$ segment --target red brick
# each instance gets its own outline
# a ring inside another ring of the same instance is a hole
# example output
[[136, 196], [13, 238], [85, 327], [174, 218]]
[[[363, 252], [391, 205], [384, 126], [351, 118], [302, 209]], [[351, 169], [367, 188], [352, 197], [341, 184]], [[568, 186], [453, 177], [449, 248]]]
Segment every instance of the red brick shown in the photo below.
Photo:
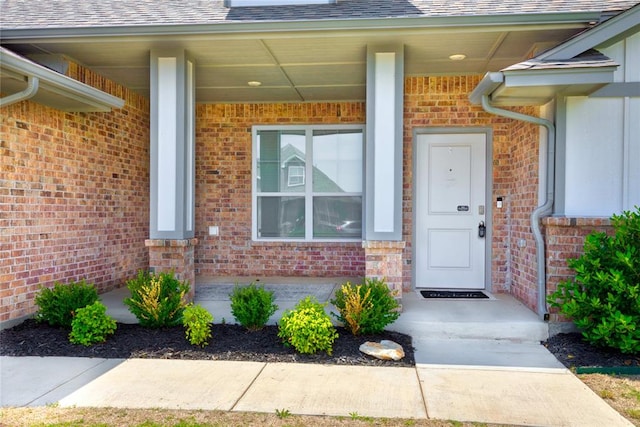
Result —
[[[34, 312], [33, 295], [40, 285], [51, 286], [57, 281], [65, 283], [83, 278], [97, 285], [100, 292], [110, 290], [148, 266], [148, 255], [143, 241], [148, 238], [149, 208], [149, 102], [143, 97], [105, 80], [91, 71], [72, 63], [69, 68], [70, 76], [125, 98], [126, 106], [108, 113], [65, 113], [27, 101], [4, 107], [0, 113], [0, 124], [3, 136], [2, 149], [13, 160], [11, 175], [3, 178], [10, 186], [1, 203], [12, 206], [9, 216], [12, 220], [8, 240], [12, 269], [17, 275], [7, 283], [19, 298], [20, 304], [1, 304], [0, 319], [7, 320]], [[32, 289], [23, 287], [25, 274]], [[118, 129], [117, 133], [100, 131], [103, 129]]]

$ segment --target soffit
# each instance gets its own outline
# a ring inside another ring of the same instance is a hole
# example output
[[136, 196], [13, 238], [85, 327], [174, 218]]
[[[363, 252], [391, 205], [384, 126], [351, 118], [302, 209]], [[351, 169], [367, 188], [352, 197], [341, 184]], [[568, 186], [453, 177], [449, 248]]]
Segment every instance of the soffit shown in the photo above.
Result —
[[[4, 46], [23, 55], [48, 53], [64, 55], [129, 88], [144, 95], [149, 96], [149, 50], [177, 48], [187, 50], [196, 63], [196, 101], [205, 103], [228, 102], [287, 102], [338, 101], [364, 101], [366, 93], [366, 53], [368, 45], [380, 46], [398, 44], [405, 45], [405, 75], [450, 75], [483, 74], [523, 61], [542, 46], [556, 45], [583, 29], [584, 24], [570, 24], [466, 27], [452, 28], [367, 31], [317, 31], [309, 33], [285, 33], [192, 35], [165, 37], [121, 37], [42, 39], [35, 41], [3, 40]], [[467, 55], [464, 61], [450, 61], [447, 56], [459, 53]], [[261, 81], [263, 86], [252, 88], [247, 86], [247, 81]]]

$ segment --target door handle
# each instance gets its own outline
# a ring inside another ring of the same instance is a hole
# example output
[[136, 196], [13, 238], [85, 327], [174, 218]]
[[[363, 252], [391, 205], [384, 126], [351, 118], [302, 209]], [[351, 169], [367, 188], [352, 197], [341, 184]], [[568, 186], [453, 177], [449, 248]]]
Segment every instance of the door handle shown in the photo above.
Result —
[[478, 235], [480, 238], [484, 238], [486, 234], [486, 227], [484, 221], [480, 221], [478, 228]]

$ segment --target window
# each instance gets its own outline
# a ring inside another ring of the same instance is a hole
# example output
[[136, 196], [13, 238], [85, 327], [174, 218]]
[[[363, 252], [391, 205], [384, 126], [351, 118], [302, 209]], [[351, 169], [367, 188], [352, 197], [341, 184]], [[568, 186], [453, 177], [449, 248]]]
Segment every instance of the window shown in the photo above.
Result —
[[299, 186], [304, 185], [305, 181], [305, 166], [288, 166], [288, 186], [290, 187], [295, 186]]
[[248, 7], [271, 6], [305, 5], [330, 4], [335, 4], [337, 0], [224, 0], [224, 6], [229, 8], [236, 7]]
[[253, 150], [254, 154], [253, 177], [254, 188], [253, 197], [253, 237], [258, 240], [329, 240], [362, 239], [363, 152], [364, 148], [363, 126], [255, 126], [253, 130]]

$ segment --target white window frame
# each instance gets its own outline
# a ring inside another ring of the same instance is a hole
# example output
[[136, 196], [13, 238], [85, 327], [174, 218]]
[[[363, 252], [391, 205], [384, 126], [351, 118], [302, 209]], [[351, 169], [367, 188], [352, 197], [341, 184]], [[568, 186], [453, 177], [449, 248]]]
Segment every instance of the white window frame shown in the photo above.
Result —
[[[305, 167], [297, 165], [289, 165], [287, 172], [287, 185], [290, 187], [304, 185], [305, 183], [305, 176], [306, 174]], [[296, 178], [295, 182], [292, 182], [292, 178]], [[296, 171], [296, 174], [291, 172]]]
[[[365, 174], [365, 150], [366, 142], [365, 125], [349, 125], [342, 124], [338, 125], [253, 125], [252, 130], [252, 240], [259, 242], [277, 241], [294, 242], [351, 242], [362, 241], [362, 237], [358, 238], [313, 238], [313, 216], [305, 214], [305, 238], [258, 237], [258, 196], [270, 195], [277, 196], [301, 196], [305, 198], [305, 213], [313, 212], [313, 196], [318, 195], [323, 197], [338, 196], [349, 196], [362, 197], [362, 208], [361, 219], [364, 232], [364, 219], [365, 197], [364, 192], [365, 184], [364, 180]], [[305, 191], [298, 192], [259, 193], [257, 188], [258, 178], [257, 174], [258, 168], [258, 132], [266, 130], [295, 131], [305, 131], [305, 161], [305, 176], [313, 176], [313, 131], [322, 130], [358, 130], [362, 132], [362, 163], [363, 184], [360, 192], [345, 192], [335, 193], [327, 192], [313, 193], [313, 180], [305, 178], [304, 183]]]

